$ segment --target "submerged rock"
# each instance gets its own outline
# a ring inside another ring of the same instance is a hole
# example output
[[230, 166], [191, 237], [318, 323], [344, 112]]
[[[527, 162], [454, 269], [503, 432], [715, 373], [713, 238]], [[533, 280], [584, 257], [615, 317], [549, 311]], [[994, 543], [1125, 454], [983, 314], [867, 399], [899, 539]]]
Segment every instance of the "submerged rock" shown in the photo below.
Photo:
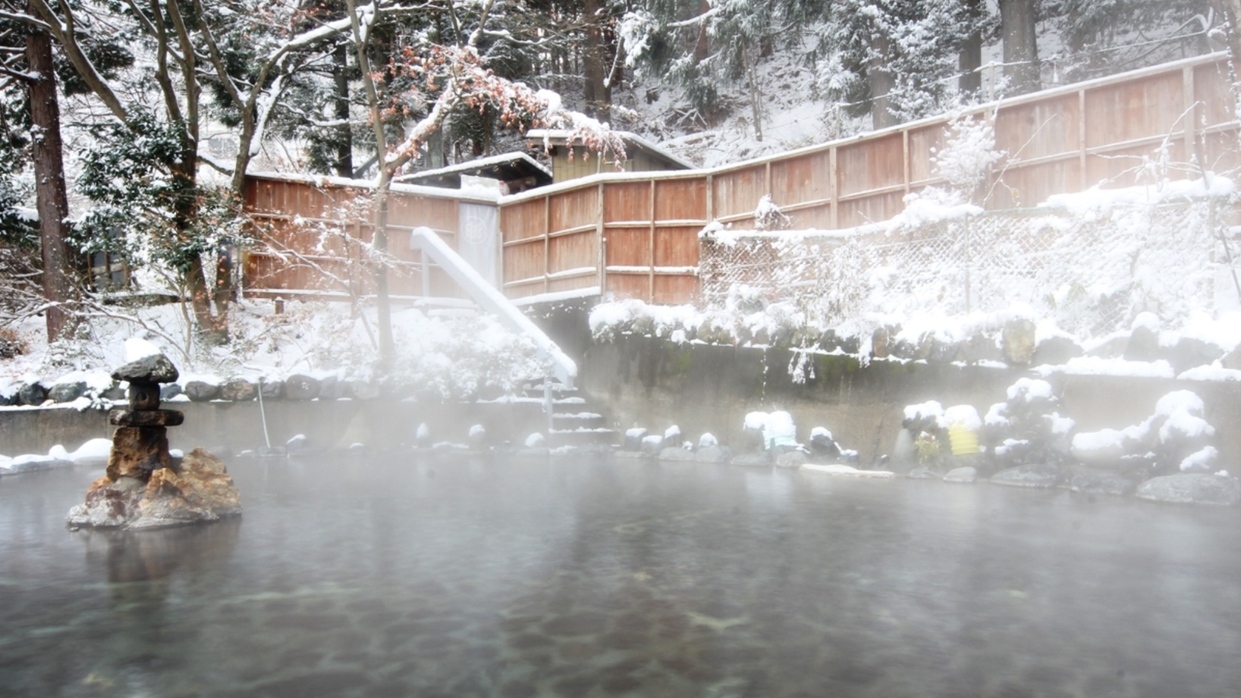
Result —
[[1061, 472], [1056, 466], [1049, 464], [1025, 464], [1002, 470], [991, 477], [989, 482], [1000, 485], [1037, 488], [1053, 488], [1059, 485], [1061, 481]]
[[239, 494], [223, 463], [203, 449], [196, 449], [185, 456], [177, 468], [167, 467], [154, 470], [146, 483], [135, 477], [121, 477], [114, 481], [105, 476], [95, 481], [88, 490], [84, 503], [72, 508], [66, 519], [71, 527], [100, 527], [133, 529], [156, 528], [219, 520], [226, 517], [239, 515], [242, 511]]
[[776, 467], [783, 468], [798, 468], [809, 462], [808, 454], [800, 450], [791, 450], [780, 454], [776, 457], [775, 462]]
[[965, 483], [974, 483], [977, 479], [977, 472], [976, 468], [967, 466], [951, 469], [943, 478], [944, 482]]
[[940, 474], [933, 470], [923, 465], [919, 465], [911, 470], [906, 474], [906, 477], [912, 479], [941, 479]]
[[1068, 482], [1068, 489], [1074, 492], [1086, 494], [1101, 494], [1121, 496], [1133, 493], [1136, 483], [1131, 479], [1117, 473], [1104, 470], [1082, 469], [1070, 475]]
[[726, 447], [716, 445], [702, 446], [695, 455], [695, 459], [699, 462], [706, 463], [728, 463], [732, 456], [731, 450]]
[[671, 461], [692, 462], [696, 460], [696, 455], [693, 451], [678, 447], [667, 446], [659, 451], [657, 459], [665, 461]]
[[763, 452], [739, 454], [731, 459], [731, 464], [746, 467], [770, 467], [773, 463], [769, 452], [764, 451]]
[[1138, 488], [1136, 494], [1138, 498], [1152, 501], [1223, 506], [1232, 506], [1241, 502], [1241, 481], [1229, 476], [1200, 473], [1183, 473], [1154, 478], [1142, 483]]

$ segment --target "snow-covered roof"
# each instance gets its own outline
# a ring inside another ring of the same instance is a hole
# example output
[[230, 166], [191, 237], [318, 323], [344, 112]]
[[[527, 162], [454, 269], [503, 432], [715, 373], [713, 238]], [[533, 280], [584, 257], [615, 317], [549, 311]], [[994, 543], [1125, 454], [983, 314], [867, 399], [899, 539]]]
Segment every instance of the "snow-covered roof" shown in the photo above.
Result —
[[544, 173], [549, 180], [552, 176], [551, 170], [524, 153], [516, 152], [511, 152], [477, 159], [431, 170], [426, 170], [399, 176], [394, 179], [398, 182], [415, 181], [452, 175], [467, 174], [481, 170], [502, 166], [518, 164]]
[[[373, 189], [377, 184], [374, 179], [352, 179], [333, 176], [267, 172], [251, 172], [246, 175], [248, 179], [305, 183], [315, 186], [332, 186]], [[440, 198], [447, 198], [494, 203], [498, 194], [490, 194], [477, 189], [467, 191], [457, 190], [447, 190], [443, 188], [392, 182], [390, 191]]]
[[[632, 132], [626, 131], [612, 131], [625, 142], [627, 148], [632, 147], [645, 151], [684, 169], [696, 169], [694, 164], [670, 152], [663, 147]], [[526, 134], [527, 141], [534, 143], [547, 143], [553, 145], [561, 145], [567, 141], [572, 132], [564, 129], [531, 129]]]

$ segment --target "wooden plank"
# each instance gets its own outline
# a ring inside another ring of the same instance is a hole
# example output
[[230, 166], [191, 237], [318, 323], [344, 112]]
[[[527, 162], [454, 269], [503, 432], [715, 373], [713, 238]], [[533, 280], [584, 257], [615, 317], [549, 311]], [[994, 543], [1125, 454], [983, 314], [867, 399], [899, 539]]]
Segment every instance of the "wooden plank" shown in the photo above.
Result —
[[603, 292], [610, 293], [617, 299], [638, 298], [645, 298], [648, 291], [649, 283], [646, 275], [637, 275], [609, 272], [607, 279], [608, 284]]
[[782, 210], [805, 202], [824, 199], [824, 187], [829, 185], [831, 176], [830, 163], [830, 153], [824, 152], [774, 162], [771, 166], [771, 193], [775, 201], [779, 202]]
[[698, 277], [691, 275], [670, 275], [656, 277], [653, 302], [660, 304], [682, 304], [697, 301], [700, 293]]
[[699, 262], [700, 243], [697, 236], [698, 228], [665, 228], [657, 230], [653, 243], [653, 267], [680, 267], [697, 266]]
[[651, 204], [650, 200], [651, 192], [649, 182], [611, 182], [601, 185], [604, 189], [603, 208], [603, 218], [605, 224], [618, 221], [628, 221], [645, 220]]
[[552, 274], [570, 269], [589, 268], [594, 270], [597, 260], [597, 237], [593, 229], [586, 232], [553, 238], [549, 245], [549, 261], [547, 273]]
[[719, 219], [744, 213], [751, 213], [755, 210], [760, 199], [765, 192], [763, 179], [765, 170], [763, 165], [716, 174], [713, 178], [713, 205], [715, 209], [714, 216]]
[[683, 179], [666, 181], [652, 180], [655, 186], [654, 197], [655, 201], [654, 218], [658, 225], [660, 221], [693, 219], [694, 220], [706, 220], [706, 184], [704, 179]]
[[1089, 115], [1085, 136], [1086, 147], [1093, 147], [1150, 136], [1165, 135], [1173, 129], [1181, 114], [1184, 101], [1182, 95], [1183, 83], [1180, 72], [1176, 71], [1092, 88], [1085, 91], [1085, 110]]
[[[946, 130], [945, 123], [936, 123], [910, 129], [908, 133], [907, 156], [908, 185], [912, 186], [937, 179], [934, 169], [934, 154], [943, 148]], [[975, 119], [986, 118], [981, 115], [975, 115]]]
[[652, 248], [649, 242], [649, 228], [627, 228], [609, 229], [607, 236], [607, 243], [605, 261], [607, 266], [648, 266], [652, 265], [651, 254]]
[[837, 151], [836, 175], [840, 185], [840, 197], [888, 186], [903, 186], [903, 136], [898, 132], [839, 147]]

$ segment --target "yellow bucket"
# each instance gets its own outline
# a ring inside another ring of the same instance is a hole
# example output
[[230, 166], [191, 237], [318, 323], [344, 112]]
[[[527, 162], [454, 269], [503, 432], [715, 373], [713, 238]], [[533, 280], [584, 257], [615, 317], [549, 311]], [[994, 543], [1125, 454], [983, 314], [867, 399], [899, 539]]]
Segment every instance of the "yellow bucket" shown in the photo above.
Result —
[[979, 453], [978, 436], [977, 432], [958, 425], [954, 425], [949, 427], [949, 440], [953, 456], [970, 455]]

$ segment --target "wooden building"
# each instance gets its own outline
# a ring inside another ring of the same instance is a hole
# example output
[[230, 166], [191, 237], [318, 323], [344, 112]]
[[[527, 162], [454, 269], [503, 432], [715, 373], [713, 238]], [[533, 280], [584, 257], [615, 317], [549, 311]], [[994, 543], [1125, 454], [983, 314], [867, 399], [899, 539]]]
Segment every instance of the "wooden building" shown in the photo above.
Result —
[[570, 132], [565, 130], [532, 129], [526, 135], [527, 143], [532, 150], [547, 152], [552, 162], [553, 182], [558, 183], [591, 175], [618, 172], [661, 172], [695, 169], [693, 164], [673, 154], [654, 143], [630, 132], [616, 131], [626, 147], [626, 160], [618, 165], [614, 160], [599, 156], [580, 144], [568, 145]]

